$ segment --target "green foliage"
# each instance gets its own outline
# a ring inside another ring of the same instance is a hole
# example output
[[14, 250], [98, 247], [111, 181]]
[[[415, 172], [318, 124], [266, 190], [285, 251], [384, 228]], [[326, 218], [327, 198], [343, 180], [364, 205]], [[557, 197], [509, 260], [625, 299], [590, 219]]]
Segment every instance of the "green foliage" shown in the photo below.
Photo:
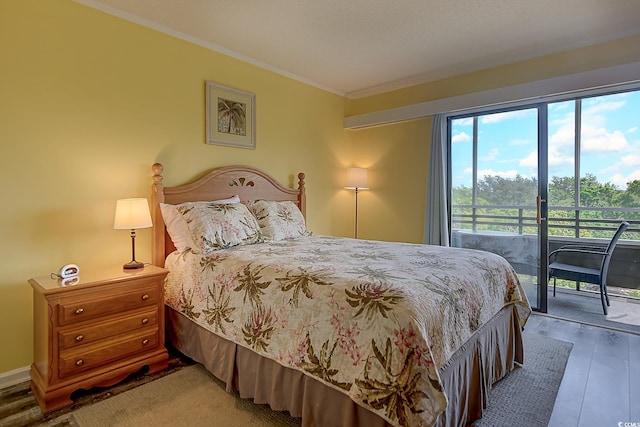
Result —
[[536, 178], [527, 178], [518, 174], [514, 179], [510, 179], [497, 176], [486, 176], [478, 182], [478, 199], [484, 200], [491, 205], [509, 205], [513, 206], [526, 205], [531, 205], [538, 193], [538, 183]]
[[[587, 207], [609, 207], [636, 208], [640, 207], [640, 180], [635, 180], [627, 183], [627, 189], [623, 190], [611, 183], [600, 183], [595, 175], [588, 174], [580, 179], [580, 206]], [[574, 178], [570, 177], [552, 177], [549, 186], [549, 198], [551, 206], [573, 206], [575, 198]]]
[[555, 176], [551, 178], [549, 186], [549, 204], [552, 206], [574, 206], [575, 192], [574, 179], [571, 177], [557, 177]]
[[[537, 233], [535, 221], [535, 199], [538, 192], [538, 182], [536, 178], [529, 178], [518, 175], [513, 179], [496, 176], [486, 176], [477, 183], [476, 209], [466, 208], [456, 208], [453, 227], [469, 229], [474, 215], [479, 216], [486, 215], [490, 217], [476, 218], [476, 229], [481, 230], [510, 231], [514, 232]], [[597, 227], [611, 227], [611, 223], [596, 221], [600, 220], [640, 220], [640, 212], [627, 212], [626, 208], [640, 208], [640, 180], [630, 181], [624, 190], [611, 183], [600, 183], [594, 175], [588, 174], [580, 179], [580, 200], [579, 207], [588, 208], [622, 208], [621, 211], [597, 211], [580, 209], [580, 220], [596, 220], [587, 225], [596, 229], [585, 228], [586, 222], [580, 227], [580, 237], [611, 238], [611, 232], [607, 230], [598, 230]], [[576, 218], [574, 177], [553, 177], [549, 181], [549, 235], [573, 237]], [[452, 201], [454, 205], [472, 205], [473, 189], [461, 186], [452, 189]], [[631, 233], [624, 237], [632, 239], [640, 239], [638, 233]], [[504, 206], [504, 208], [482, 208], [483, 205]], [[517, 223], [517, 218], [524, 218], [524, 223]], [[563, 206], [569, 209], [558, 209]]]
[[640, 180], [635, 180], [627, 183], [627, 189], [623, 192], [621, 194], [617, 194], [615, 200], [617, 206], [634, 207], [640, 207]]
[[[580, 179], [580, 205], [587, 207], [614, 207], [614, 200], [615, 196], [622, 192], [618, 187], [610, 183], [601, 184], [593, 174], [588, 174]], [[552, 189], [550, 186], [550, 193]]]

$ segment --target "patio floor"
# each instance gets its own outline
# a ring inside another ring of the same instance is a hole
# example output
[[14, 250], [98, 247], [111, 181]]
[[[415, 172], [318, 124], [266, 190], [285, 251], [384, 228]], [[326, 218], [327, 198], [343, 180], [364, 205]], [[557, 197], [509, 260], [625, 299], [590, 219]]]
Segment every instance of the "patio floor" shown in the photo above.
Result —
[[615, 289], [609, 289], [610, 304], [607, 317], [603, 313], [599, 293], [581, 290], [579, 291], [557, 288], [556, 297], [553, 297], [552, 287], [549, 287], [548, 302], [548, 315], [577, 322], [635, 333], [640, 335], [640, 299], [615, 295]]

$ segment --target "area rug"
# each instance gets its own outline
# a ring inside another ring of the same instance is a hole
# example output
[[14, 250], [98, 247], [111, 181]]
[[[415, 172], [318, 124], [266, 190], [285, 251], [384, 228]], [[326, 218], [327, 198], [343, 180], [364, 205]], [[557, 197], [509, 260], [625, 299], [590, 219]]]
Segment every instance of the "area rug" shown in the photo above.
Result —
[[555, 401], [572, 347], [573, 343], [553, 339], [534, 334], [524, 332], [525, 357], [524, 364], [517, 367], [504, 378], [494, 385], [493, 389], [489, 392], [489, 407], [485, 410], [482, 419], [472, 424], [477, 427], [511, 427], [515, 426], [546, 427], [552, 414]]
[[[178, 425], [240, 427], [248, 426], [265, 427], [300, 427], [300, 420], [285, 413], [272, 411], [267, 405], [258, 405], [225, 392], [223, 383], [216, 379], [199, 364], [181, 369], [177, 372], [95, 404], [73, 411], [71, 423], [80, 427], [131, 426], [174, 426]], [[532, 334], [525, 334], [525, 364], [512, 372], [495, 386], [489, 395], [490, 405], [483, 418], [474, 424], [479, 427], [492, 427], [521, 425], [546, 427], [550, 417], [572, 344]]]
[[108, 399], [73, 412], [72, 419], [78, 427], [101, 427], [188, 426], [192, 427], [203, 426], [243, 427], [247, 426], [264, 427], [270, 426], [287, 427], [297, 427], [301, 425], [300, 419], [291, 417], [288, 413], [272, 411], [267, 405], [259, 405], [226, 392], [224, 383], [211, 375], [203, 366], [198, 364], [187, 367], [169, 375]]

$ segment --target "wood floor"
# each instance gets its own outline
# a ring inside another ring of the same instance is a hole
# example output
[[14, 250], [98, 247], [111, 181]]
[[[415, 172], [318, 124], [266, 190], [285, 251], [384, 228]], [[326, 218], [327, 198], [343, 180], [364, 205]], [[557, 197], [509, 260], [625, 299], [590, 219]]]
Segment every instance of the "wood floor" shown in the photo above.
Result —
[[[625, 423], [635, 423], [640, 426], [640, 335], [636, 335], [559, 319], [534, 313], [529, 319], [524, 333], [542, 335], [574, 343], [550, 422], [548, 427], [616, 427]], [[43, 417], [25, 382], [22, 395], [9, 397], [0, 392], [0, 426], [68, 426], [66, 419], [70, 410], [99, 401], [120, 390], [125, 390], [139, 384], [121, 384], [113, 388], [81, 397], [72, 408], [64, 409]], [[11, 405], [15, 406], [17, 400], [21, 400], [23, 419], [16, 412], [21, 410], [14, 407], [10, 419], [5, 411]], [[173, 356], [169, 371], [179, 369], [185, 362]], [[143, 377], [130, 381], [142, 383], [152, 379]], [[15, 386], [16, 391], [21, 386]]]
[[549, 427], [616, 427], [620, 425], [640, 425], [640, 335], [612, 330], [558, 319], [543, 315], [533, 314], [527, 324], [524, 333], [534, 333], [574, 343], [562, 383], [559, 390]]

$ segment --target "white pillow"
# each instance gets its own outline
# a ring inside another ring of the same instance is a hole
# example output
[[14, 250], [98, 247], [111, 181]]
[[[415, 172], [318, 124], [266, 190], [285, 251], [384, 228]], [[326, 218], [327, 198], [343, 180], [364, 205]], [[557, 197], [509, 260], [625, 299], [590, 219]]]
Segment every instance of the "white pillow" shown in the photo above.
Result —
[[[168, 233], [174, 245], [178, 251], [183, 251], [189, 248], [195, 249], [197, 247], [192, 240], [187, 224], [182, 214], [177, 211], [177, 207], [184, 205], [184, 204], [175, 205], [160, 203], [161, 213]], [[205, 202], [188, 202], [191, 203], [203, 203], [228, 204], [239, 203], [240, 199], [238, 195], [235, 195], [231, 198]]]

